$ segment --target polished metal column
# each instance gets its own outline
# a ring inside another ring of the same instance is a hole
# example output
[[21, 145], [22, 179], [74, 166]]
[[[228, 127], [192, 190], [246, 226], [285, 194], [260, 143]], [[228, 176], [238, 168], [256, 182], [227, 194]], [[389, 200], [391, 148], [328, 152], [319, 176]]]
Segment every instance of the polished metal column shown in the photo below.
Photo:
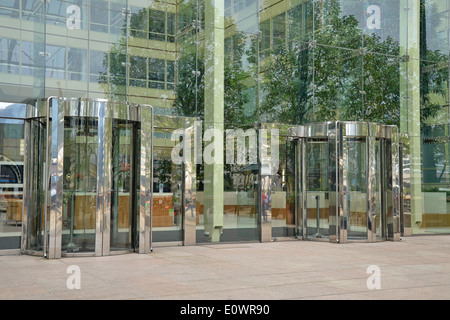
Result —
[[399, 172], [400, 192], [400, 203], [401, 225], [401, 235], [406, 236], [411, 236], [412, 232], [411, 219], [411, 200], [410, 193], [406, 191], [405, 186], [410, 186], [410, 153], [408, 149], [408, 143], [403, 134], [399, 134], [399, 170], [402, 170]]
[[[50, 191], [49, 198], [49, 202], [50, 209], [48, 221], [49, 221], [48, 230], [48, 252], [47, 257], [50, 259], [56, 259], [61, 257], [62, 227], [63, 188], [64, 143], [64, 104], [67, 102], [62, 99], [51, 97], [47, 103], [47, 124], [49, 124], [51, 114], [51, 131], [47, 130], [47, 143], [48, 147], [47, 162], [47, 173], [46, 186], [50, 185], [45, 189]], [[47, 208], [47, 202], [44, 207]]]
[[102, 100], [92, 101], [92, 107], [98, 110], [98, 141], [97, 164], [97, 193], [96, 216], [95, 256], [109, 255], [110, 250], [110, 215], [111, 211], [112, 165], [112, 131], [111, 106], [109, 106], [107, 101]]
[[152, 251], [152, 224], [153, 202], [153, 136], [154, 116], [153, 107], [148, 105], [142, 105], [140, 108], [141, 134], [140, 159], [140, 193], [139, 216], [139, 253], [147, 253]]
[[348, 189], [347, 178], [347, 149], [346, 145], [345, 132], [345, 124], [341, 122], [336, 122], [337, 157], [338, 161], [337, 167], [338, 173], [337, 172], [338, 180], [337, 178], [338, 208], [338, 234], [338, 243], [347, 243], [347, 212], [348, 208], [347, 197]]
[[263, 242], [268, 242], [272, 240], [272, 225], [271, 221], [272, 215], [272, 174], [271, 157], [269, 157], [267, 153], [269, 142], [268, 144], [267, 133], [269, 130], [260, 126], [258, 131], [259, 165], [259, 188], [258, 192], [259, 196], [258, 202], [259, 210], [259, 217], [260, 241]]
[[26, 119], [24, 122], [24, 148], [23, 205], [22, 234], [20, 250], [24, 254], [34, 254], [47, 256], [48, 249], [46, 245], [48, 233], [43, 218], [48, 215], [44, 211], [43, 195], [48, 196], [48, 192], [45, 192], [44, 183], [48, 187], [46, 168], [47, 154], [43, 151], [47, 150], [46, 143], [47, 138], [45, 125], [47, 116], [47, 100], [38, 100], [35, 105], [26, 105]]
[[307, 145], [307, 141], [304, 137], [302, 144], [302, 147], [300, 163], [301, 167], [301, 188], [302, 192], [301, 201], [302, 223], [302, 238], [303, 240], [307, 240], [307, 183], [306, 185], [307, 179], [307, 172], [306, 159]]
[[200, 138], [196, 135], [201, 135], [201, 127], [202, 123], [199, 121], [194, 121], [194, 124], [188, 123], [189, 127], [184, 130], [184, 150], [187, 150], [183, 154], [183, 164], [184, 168], [183, 173], [183, 182], [182, 191], [183, 195], [182, 199], [183, 227], [183, 245], [196, 245], [196, 239], [197, 212], [196, 207], [196, 163], [195, 159], [197, 155], [197, 138]]
[[[392, 157], [390, 165], [392, 166], [392, 230], [388, 223], [388, 232], [391, 231], [391, 234], [388, 233], [388, 239], [391, 240], [396, 241], [400, 240], [400, 192], [399, 169], [399, 139], [398, 130], [396, 126], [387, 126], [390, 131], [391, 139], [391, 157]], [[389, 163], [386, 164], [389, 165]]]
[[103, 129], [104, 135], [98, 135], [99, 140], [99, 144], [103, 144], [103, 195], [103, 226], [101, 236], [103, 237], [102, 246], [102, 255], [110, 255], [111, 239], [111, 223], [113, 180], [113, 149], [114, 147], [112, 139], [113, 135], [113, 124], [112, 113], [116, 105], [108, 101], [104, 103], [98, 102], [102, 105], [99, 106], [100, 110], [103, 109], [103, 119], [104, 117]]
[[103, 253], [103, 238], [102, 234], [103, 230], [105, 193], [103, 188], [104, 178], [104, 159], [105, 154], [104, 150], [103, 137], [105, 133], [104, 114], [104, 107], [99, 110], [98, 127], [98, 136], [97, 163], [97, 183], [96, 206], [96, 223], [95, 234], [96, 232], [95, 241], [95, 255], [100, 257]]
[[329, 203], [329, 242], [339, 242], [338, 234], [339, 234], [338, 220], [339, 214], [339, 201], [338, 184], [339, 180], [338, 159], [338, 154], [339, 122], [329, 122], [327, 131], [328, 133], [328, 149], [329, 157], [328, 170], [329, 182], [328, 184], [330, 188], [328, 191]]
[[302, 211], [301, 194], [302, 196], [301, 176], [303, 169], [301, 166], [302, 149], [303, 139], [296, 139], [291, 142], [295, 144], [294, 153], [295, 151], [294, 162], [295, 160], [294, 167], [294, 172], [295, 194], [295, 236], [298, 238], [303, 235], [303, 227], [302, 229], [303, 222], [301, 218], [302, 216]]
[[[28, 231], [29, 225], [28, 220], [31, 215], [28, 208], [31, 207], [31, 201], [38, 201], [33, 196], [31, 184], [32, 177], [31, 166], [30, 164], [33, 158], [34, 150], [31, 144], [31, 134], [32, 136], [31, 128], [32, 126], [31, 121], [25, 121], [24, 124], [24, 166], [23, 189], [23, 201], [22, 222], [20, 252], [22, 253], [26, 253], [28, 246]], [[43, 212], [40, 214], [44, 214]]]
[[367, 224], [367, 237], [369, 242], [376, 242], [376, 208], [377, 204], [376, 199], [376, 171], [377, 167], [376, 150], [376, 138], [380, 128], [380, 126], [373, 123], [368, 123], [369, 129], [366, 146], [367, 158]]

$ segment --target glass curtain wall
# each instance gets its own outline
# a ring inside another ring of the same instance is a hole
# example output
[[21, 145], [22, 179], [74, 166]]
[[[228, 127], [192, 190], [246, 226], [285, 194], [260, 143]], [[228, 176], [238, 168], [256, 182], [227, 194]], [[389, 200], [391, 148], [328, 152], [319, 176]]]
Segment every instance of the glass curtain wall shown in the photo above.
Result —
[[175, 107], [177, 114], [193, 117], [201, 121], [202, 145], [203, 153], [197, 157], [197, 242], [242, 241], [255, 241], [259, 239], [258, 228], [258, 165], [256, 157], [257, 151], [258, 116], [257, 109], [258, 71], [259, 1], [202, 1], [180, 1], [178, 7], [178, 74]]
[[[23, 103], [32, 99], [53, 96], [104, 98], [152, 105], [160, 124], [155, 133], [155, 192], [163, 199], [154, 203], [154, 230], [175, 232], [163, 241], [181, 241], [183, 220], [175, 212], [183, 212], [178, 180], [184, 168], [171, 160], [171, 151], [176, 142], [171, 140], [174, 130], [184, 128], [185, 121], [175, 119], [186, 117], [201, 121], [201, 152], [196, 159], [197, 173], [197, 242], [258, 240], [259, 185], [258, 166], [260, 123], [298, 124], [337, 120], [369, 121], [397, 125], [402, 136], [404, 177], [404, 199], [412, 234], [450, 232], [449, 97], [449, 20], [450, 0], [191, 0], [53, 0], [49, 2], [37, 0], [8, 0], [0, 2], [0, 102]], [[283, 227], [291, 224], [292, 214], [287, 214], [293, 188], [289, 177], [283, 178], [283, 171], [292, 172], [286, 160], [281, 159], [272, 180], [282, 181], [275, 186], [273, 216]], [[290, 153], [281, 145], [279, 155]], [[253, 153], [255, 139], [257, 158]]]
[[422, 173], [423, 215], [416, 215], [414, 233], [450, 233], [450, 190], [449, 125], [450, 121], [449, 108], [449, 77], [450, 73], [449, 62], [450, 38], [450, 1], [439, 1], [433, 0], [421, 2], [420, 11], [421, 27], [419, 36], [420, 46], [420, 59], [419, 63], [420, 71], [420, 143], [422, 159], [421, 165]]
[[[24, 174], [24, 121], [19, 119], [12, 119], [0, 118], [0, 249], [14, 249], [20, 247], [20, 241], [22, 222], [23, 192]], [[17, 110], [24, 111], [24, 105], [20, 105], [0, 103], [0, 115], [12, 115], [11, 111]], [[20, 115], [22, 119], [24, 114]]]
[[[159, 116], [174, 115], [173, 101], [175, 96], [176, 68], [176, 24], [177, 10], [176, 1], [102, 0], [57, 0], [53, 1], [27, 0], [11, 0], [0, 3], [0, 101], [29, 102], [33, 99], [55, 96], [83, 98], [101, 98], [126, 101], [133, 103], [152, 105]], [[179, 173], [182, 167], [173, 165], [155, 176], [155, 191], [164, 194], [164, 201], [155, 201], [153, 211], [163, 215], [154, 219], [153, 230], [174, 231], [159, 239], [166, 241], [181, 241], [181, 218], [174, 219], [174, 212], [180, 211], [179, 197], [175, 194], [175, 187], [171, 187], [170, 177]], [[85, 214], [80, 212], [94, 200], [87, 195], [95, 191], [88, 184], [87, 175], [75, 177], [75, 172], [70, 183], [65, 184], [74, 194], [84, 192], [84, 197], [77, 197], [78, 201], [65, 199], [75, 205], [69, 213], [80, 217], [76, 226], [65, 225], [65, 234], [87, 237], [95, 220], [90, 209]], [[170, 148], [171, 132], [178, 128], [171, 126], [166, 128], [164, 123], [163, 128], [154, 134], [161, 144], [155, 146], [155, 155], [166, 154], [155, 160], [162, 162], [170, 160], [165, 149]], [[127, 211], [127, 194], [130, 186], [118, 172], [114, 177], [114, 185], [119, 189], [116, 200], [123, 212]], [[120, 134], [116, 139], [121, 146], [117, 156], [118, 162], [128, 160], [129, 156], [126, 146], [129, 128], [121, 129], [123, 125], [118, 123]], [[123, 221], [118, 221], [112, 238], [118, 243], [130, 242], [120, 237], [120, 232], [127, 229], [131, 215], [118, 212]], [[92, 250], [91, 241], [86, 240], [84, 250]], [[67, 140], [82, 139], [77, 132]], [[71, 243], [71, 235], [64, 239], [64, 246]], [[86, 175], [93, 168], [84, 168]], [[93, 139], [91, 133], [83, 139]], [[123, 173], [128, 170], [124, 161]], [[79, 131], [76, 125], [72, 130]], [[73, 157], [78, 157], [74, 152]]]
[[[333, 120], [355, 120], [397, 125], [402, 135], [404, 157], [403, 161], [405, 182], [404, 199], [413, 234], [450, 232], [448, 219], [450, 215], [448, 191], [448, 148], [449, 132], [448, 83], [449, 1], [335, 1], [298, 1], [260, 2], [260, 68], [258, 117], [272, 122], [291, 123], [303, 123]], [[363, 180], [360, 184], [355, 182], [355, 191], [365, 188]], [[355, 220], [358, 211], [355, 204]]]
[[[24, 121], [11, 118], [19, 118], [24, 119], [27, 100], [43, 96], [45, 88], [45, 54], [45, 35], [46, 31], [45, 16], [46, 9], [43, 2], [35, 1], [7, 1], [0, 2], [0, 111], [1, 115], [0, 126], [0, 249], [19, 249], [22, 224], [23, 192], [24, 132]], [[26, 27], [22, 28], [22, 21], [26, 21]]]

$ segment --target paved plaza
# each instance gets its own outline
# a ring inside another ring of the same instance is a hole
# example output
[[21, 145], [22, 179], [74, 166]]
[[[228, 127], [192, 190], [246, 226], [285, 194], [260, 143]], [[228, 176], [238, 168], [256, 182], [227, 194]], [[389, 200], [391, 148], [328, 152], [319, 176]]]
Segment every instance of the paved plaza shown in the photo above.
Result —
[[133, 254], [99, 257], [67, 257], [57, 260], [48, 260], [40, 257], [21, 255], [9, 251], [0, 252], [0, 299], [42, 299], [47, 300], [102, 299], [223, 300], [269, 300], [316, 299], [450, 299], [450, 236], [423, 236], [405, 237], [399, 242], [361, 243], [334, 244], [326, 242], [300, 241], [282, 241], [267, 243], [237, 243], [171, 247], [155, 247], [151, 254]]

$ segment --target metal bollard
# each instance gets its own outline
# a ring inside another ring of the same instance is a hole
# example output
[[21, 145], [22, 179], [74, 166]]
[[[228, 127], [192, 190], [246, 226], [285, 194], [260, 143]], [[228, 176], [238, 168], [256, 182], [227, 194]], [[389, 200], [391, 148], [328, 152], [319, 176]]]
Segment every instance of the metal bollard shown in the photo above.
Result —
[[320, 231], [320, 213], [319, 202], [320, 196], [318, 195], [315, 197], [316, 201], [316, 224], [317, 228], [315, 237], [317, 238], [321, 238]]

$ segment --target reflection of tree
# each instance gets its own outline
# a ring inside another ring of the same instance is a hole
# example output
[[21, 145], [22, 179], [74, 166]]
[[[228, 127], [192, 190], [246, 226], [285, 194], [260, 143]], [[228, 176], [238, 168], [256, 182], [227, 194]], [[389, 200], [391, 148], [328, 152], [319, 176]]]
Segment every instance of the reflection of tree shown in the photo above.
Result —
[[[367, 34], [358, 26], [359, 22], [354, 16], [342, 16], [339, 1], [327, 1], [325, 5], [314, 12], [309, 8], [308, 19], [315, 15], [315, 30], [308, 30], [304, 38], [298, 37], [290, 47], [282, 46], [273, 50], [262, 66], [263, 78], [261, 86], [265, 93], [264, 100], [261, 106], [261, 113], [271, 120], [286, 123], [302, 123], [314, 121], [343, 120], [353, 120], [368, 121], [399, 125], [400, 119], [400, 77], [407, 77], [400, 68], [399, 43], [388, 35], [384, 40], [376, 33]], [[431, 103], [426, 93], [432, 91], [443, 93], [443, 84], [448, 75], [444, 71], [431, 77], [421, 75], [422, 109], [421, 120], [434, 116], [439, 107]], [[437, 61], [446, 61], [447, 57], [438, 52], [427, 50], [422, 48], [422, 55]], [[421, 21], [426, 21], [424, 16]]]
[[171, 180], [172, 166], [172, 161], [167, 159], [163, 159], [159, 160], [155, 161], [154, 169], [154, 173], [155, 177], [157, 177], [159, 183], [166, 185], [170, 184]]
[[[298, 34], [290, 46], [277, 46], [261, 64], [262, 78], [261, 88], [264, 93], [261, 105], [261, 115], [267, 121], [278, 121], [284, 123], [303, 123], [315, 121], [340, 120], [353, 120], [368, 121], [400, 125], [400, 111], [401, 79], [408, 81], [406, 77], [417, 77], [420, 81], [420, 86], [409, 90], [420, 90], [420, 117], [422, 134], [428, 137], [445, 136], [442, 123], [447, 123], [447, 119], [438, 118], [446, 97], [449, 73], [448, 64], [448, 56], [442, 49], [437, 31], [442, 25], [444, 14], [439, 12], [435, 3], [420, 1], [420, 70], [409, 70], [400, 66], [406, 65], [407, 57], [400, 57], [400, 49], [398, 41], [392, 37], [375, 32], [366, 34], [359, 26], [358, 20], [353, 16], [343, 16], [340, 7], [340, 1], [325, 1], [316, 6], [314, 13], [309, 6], [308, 18], [311, 22], [314, 14], [314, 30], [306, 30], [306, 36], [302, 37]], [[424, 171], [424, 182], [438, 182], [445, 177], [444, 172], [447, 166], [446, 143], [433, 143], [431, 139], [427, 139], [429, 145], [424, 145], [423, 161]], [[437, 173], [436, 167], [438, 163], [442, 166]], [[405, 92], [404, 100], [408, 98], [408, 92]], [[432, 122], [438, 125], [428, 125]]]
[[147, 26], [147, 8], [143, 8], [136, 14], [132, 14], [129, 20], [129, 25], [126, 18], [124, 18], [124, 23], [122, 27], [122, 32], [123, 36], [111, 48], [105, 55], [103, 62], [103, 68], [99, 75], [99, 83], [105, 91], [110, 93], [111, 99], [123, 100], [126, 93], [127, 77], [130, 77], [136, 79], [147, 79], [147, 70], [145, 66], [140, 64], [139, 57], [130, 56], [129, 62], [127, 58], [128, 40], [132, 37], [137, 37], [142, 26]]
[[[126, 41], [126, 37], [124, 37], [116, 44], [112, 47], [110, 51], [106, 53], [103, 62], [103, 68], [99, 75], [99, 79], [98, 81], [105, 91], [110, 93], [111, 100], [112, 99], [124, 100], [120, 99], [125, 91], [126, 79], [126, 73], [127, 69], [125, 65], [127, 61], [126, 55], [127, 49]], [[140, 70], [145, 74], [147, 70]]]
[[[425, 138], [423, 148], [423, 180], [424, 183], [439, 183], [443, 177], [446, 178], [444, 174], [447, 167], [448, 160], [445, 156], [446, 143], [439, 142], [439, 137], [437, 140], [429, 137], [438, 136], [445, 136], [445, 130], [442, 130], [448, 120], [446, 119], [438, 119], [439, 113], [442, 109], [442, 104], [448, 103], [440, 101], [439, 97], [443, 97], [445, 101], [448, 96], [447, 89], [449, 73], [448, 64], [448, 55], [441, 52], [440, 46], [437, 42], [438, 37], [437, 30], [444, 20], [445, 14], [439, 13], [436, 3], [431, 4], [421, 1], [420, 8], [420, 54], [421, 58], [420, 65], [421, 69], [420, 82], [421, 114], [421, 128], [422, 134]], [[442, 171], [437, 173], [437, 165], [442, 163]], [[430, 119], [433, 125], [429, 125]]]
[[[232, 32], [232, 51], [225, 44], [224, 67], [224, 117], [227, 128], [235, 126], [244, 127], [257, 121], [299, 124], [314, 121], [339, 120], [358, 120], [400, 125], [400, 79], [407, 79], [406, 68], [401, 67], [406, 58], [401, 56], [398, 39], [375, 32], [365, 33], [354, 15], [344, 16], [340, 6], [341, 0], [320, 1], [316, 7], [308, 6], [306, 30], [295, 30], [298, 34], [289, 34], [293, 43], [277, 45], [263, 59], [254, 43], [247, 51], [245, 45], [250, 39], [237, 29]], [[205, 107], [205, 57], [208, 53], [204, 38], [205, 29], [196, 25], [195, 20], [200, 19], [199, 25], [204, 25], [204, 3], [196, 7], [193, 0], [179, 2], [177, 15], [178, 25], [177, 36], [178, 46], [176, 98], [173, 105], [178, 115], [203, 118]], [[448, 75], [448, 56], [439, 50], [437, 30], [442, 23], [442, 14], [438, 12], [437, 6], [421, 1], [420, 12], [420, 74], [421, 122], [423, 133], [432, 130], [425, 124], [431, 119], [436, 119], [442, 104], [433, 97], [446, 95]], [[126, 82], [126, 37], [124, 37], [109, 51], [109, 60], [105, 58], [104, 65], [109, 67], [109, 74], [101, 74], [102, 83], [109, 83], [112, 94], [120, 94]], [[246, 115], [245, 106], [251, 100], [246, 90], [251, 86], [257, 73], [261, 76], [259, 96], [259, 118]], [[133, 15], [130, 21], [130, 35], [142, 25], [146, 25], [145, 8], [140, 13]], [[425, 155], [430, 167], [443, 160], [442, 144], [436, 144], [434, 155]], [[136, 68], [131, 56], [129, 71], [135, 79], [146, 79], [145, 68]], [[255, 67], [260, 66], [260, 71], [247, 71], [242, 65], [246, 58]], [[227, 21], [227, 28], [233, 28], [233, 21]], [[311, 23], [314, 16], [314, 33]], [[409, 75], [419, 70], [409, 70]]]
[[428, 49], [428, 47], [433, 48], [439, 47], [434, 43], [438, 37], [436, 30], [442, 22], [443, 18], [442, 14], [439, 14], [435, 4], [426, 6], [423, 0], [421, 1], [420, 12], [420, 19], [421, 23], [420, 30], [420, 56], [421, 60], [420, 63], [421, 71], [420, 82], [421, 104], [421, 121], [422, 127], [427, 119], [435, 117], [442, 106], [431, 98], [433, 94], [445, 95], [446, 85], [448, 78], [448, 55], [443, 54], [439, 49], [435, 50]]
[[[183, 1], [178, 7], [179, 35], [179, 48], [177, 63], [177, 79], [176, 96], [173, 106], [178, 115], [195, 117], [204, 120], [205, 110], [213, 101], [205, 101], [205, 91], [207, 86], [205, 72], [206, 62], [212, 52], [208, 47], [204, 32], [208, 32], [204, 26], [204, 2], [200, 2], [199, 7], [196, 7], [195, 1]], [[238, 30], [232, 19], [225, 19], [227, 34], [224, 45], [223, 68], [223, 102], [225, 130], [233, 128], [246, 128], [256, 120], [245, 112], [245, 105], [251, 100], [247, 93], [250, 74], [245, 69], [243, 65], [246, 58], [245, 46], [248, 40], [245, 34]], [[224, 191], [234, 190], [234, 177], [240, 173], [239, 168], [243, 166], [227, 164], [224, 158]], [[197, 166], [197, 172], [198, 190], [203, 192], [204, 164]], [[201, 20], [198, 24], [194, 23], [197, 18]], [[195, 10], [199, 10], [197, 17]], [[202, 131], [205, 132], [205, 124]]]
[[[203, 119], [205, 110], [204, 91], [205, 93], [205, 57], [208, 53], [206, 48], [204, 48], [204, 43], [200, 43], [199, 47], [189, 46], [180, 51], [177, 64], [178, 68], [178, 77], [176, 91], [176, 98], [174, 102], [174, 108], [179, 115], [192, 116]], [[250, 100], [245, 93], [246, 86], [245, 81], [250, 75], [243, 69], [242, 62], [244, 55], [245, 37], [243, 33], [237, 32], [233, 37], [235, 45], [232, 52], [226, 52], [223, 59], [224, 67], [223, 75], [224, 81], [224, 118], [226, 123], [235, 124], [251, 123], [255, 119], [250, 119], [244, 115], [244, 105]]]
[[[306, 30], [298, 30], [292, 45], [277, 45], [265, 61], [260, 61], [262, 78], [261, 86], [262, 94], [260, 109], [261, 121], [274, 121], [284, 123], [298, 123], [339, 119], [370, 121], [399, 125], [400, 111], [400, 78], [405, 76], [400, 68], [399, 43], [391, 37], [382, 37], [376, 33], [367, 34], [359, 26], [358, 20], [353, 16], [343, 16], [339, 0], [329, 0], [314, 6], [308, 6], [308, 19], [315, 18], [314, 33], [309, 23], [304, 38], [299, 37]], [[180, 2], [178, 11], [179, 31], [179, 50], [177, 62], [177, 84], [174, 108], [179, 115], [203, 118], [205, 105], [204, 96], [205, 57], [208, 53], [204, 39], [204, 28], [195, 26], [196, 10], [199, 10], [199, 25], [204, 25], [203, 6], [195, 7], [194, 0]], [[249, 100], [246, 90], [252, 74], [243, 69], [244, 58], [256, 65], [259, 59], [254, 45], [247, 52], [244, 45], [248, 40], [244, 33], [234, 29], [232, 50], [226, 50], [224, 57], [224, 118], [227, 124], [251, 124], [255, 119], [245, 114], [244, 107]], [[134, 79], [147, 79], [146, 69], [139, 67], [139, 62], [126, 58], [127, 35], [136, 36], [140, 26], [147, 25], [147, 8], [143, 9], [130, 17], [129, 31], [125, 22], [123, 29], [124, 36], [113, 46], [104, 60], [104, 69], [110, 72], [100, 74], [100, 82], [109, 86], [112, 94], [124, 94], [127, 66]], [[445, 65], [448, 57], [437, 50], [428, 50], [426, 43], [438, 38], [436, 29], [441, 23], [442, 17], [438, 12], [436, 5], [427, 5], [421, 0], [421, 40], [421, 68], [425, 69], [438, 62]], [[421, 120], [436, 116], [440, 106], [430, 100], [430, 93], [443, 93], [448, 67], [438, 67], [438, 71], [421, 73]], [[226, 21], [227, 29], [233, 28], [233, 21]], [[426, 22], [431, 22], [427, 29]], [[432, 47], [439, 47], [434, 42]]]
[[[308, 30], [304, 39], [298, 38], [290, 48], [282, 47], [273, 52], [262, 67], [263, 74], [262, 89], [267, 93], [261, 107], [263, 113], [284, 123], [303, 123], [312, 121], [345, 120], [355, 120], [379, 122], [390, 124], [399, 124], [400, 111], [399, 106], [400, 95], [399, 82], [399, 43], [390, 37], [385, 40], [375, 33], [363, 36], [363, 30], [359, 28], [357, 19], [353, 16], [341, 16], [339, 1], [330, 1], [321, 10], [313, 12], [309, 9], [309, 20], [315, 15], [315, 32]], [[364, 44], [363, 50], [361, 46], [362, 40]]]

